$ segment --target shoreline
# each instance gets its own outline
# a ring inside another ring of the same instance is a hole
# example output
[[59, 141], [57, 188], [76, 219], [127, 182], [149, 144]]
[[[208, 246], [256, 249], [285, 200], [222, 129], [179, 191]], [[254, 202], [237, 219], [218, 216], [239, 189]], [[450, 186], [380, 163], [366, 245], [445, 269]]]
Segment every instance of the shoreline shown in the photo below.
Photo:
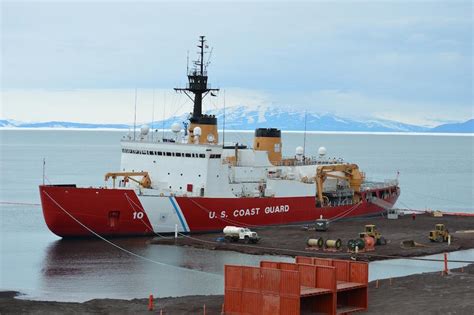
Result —
[[[400, 313], [400, 309], [394, 306], [404, 306], [404, 312], [408, 311], [412, 313], [469, 314], [474, 308], [474, 264], [462, 268], [452, 269], [448, 275], [442, 275], [438, 272], [425, 273], [396, 278], [373, 281], [369, 283], [369, 308], [365, 314], [395, 314]], [[0, 310], [2, 314], [15, 314], [19, 313], [34, 314], [114, 314], [121, 313], [148, 314], [148, 298], [127, 300], [119, 299], [94, 299], [82, 303], [68, 302], [36, 301], [15, 298], [21, 293], [14, 291], [0, 291]], [[220, 314], [222, 309], [223, 295], [196, 295], [192, 296], [154, 298], [154, 313], [163, 310], [163, 314], [198, 314], [203, 312], [204, 304], [209, 314]]]

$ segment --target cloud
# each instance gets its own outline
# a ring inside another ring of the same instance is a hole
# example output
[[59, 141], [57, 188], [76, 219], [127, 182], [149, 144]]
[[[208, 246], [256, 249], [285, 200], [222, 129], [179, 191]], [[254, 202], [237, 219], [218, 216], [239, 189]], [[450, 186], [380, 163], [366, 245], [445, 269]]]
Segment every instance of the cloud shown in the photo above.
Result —
[[[341, 111], [341, 116], [367, 112], [386, 117], [400, 117], [404, 121], [429, 122], [438, 119], [465, 119], [472, 110], [472, 2], [416, 2], [289, 2], [285, 1], [213, 2], [203, 6], [199, 1], [182, 2], [153, 1], [17, 2], [2, 2], [2, 85], [6, 102], [2, 115], [24, 119], [129, 122], [133, 115], [134, 88], [139, 86], [139, 105], [147, 108], [139, 117], [151, 115], [152, 89], [156, 90], [159, 105], [166, 94], [166, 115], [190, 109], [187, 99], [174, 95], [170, 88], [185, 85], [186, 54], [189, 49], [192, 60], [195, 56], [195, 42], [198, 35], [205, 34], [214, 48], [209, 71], [211, 84], [228, 90], [226, 97], [227, 105], [243, 104], [253, 106], [271, 104], [318, 108], [322, 111]], [[220, 98], [207, 100], [206, 107], [222, 105]]]

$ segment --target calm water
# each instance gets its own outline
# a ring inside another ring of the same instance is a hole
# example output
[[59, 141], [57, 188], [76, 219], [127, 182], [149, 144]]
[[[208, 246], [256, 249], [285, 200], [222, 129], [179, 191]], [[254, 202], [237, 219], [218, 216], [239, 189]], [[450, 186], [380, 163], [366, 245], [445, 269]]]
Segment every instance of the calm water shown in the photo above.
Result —
[[[100, 297], [128, 298], [145, 297], [151, 293], [157, 296], [175, 296], [193, 294], [221, 294], [223, 287], [223, 265], [227, 263], [256, 265], [263, 257], [227, 252], [211, 252], [188, 248], [148, 245], [146, 238], [116, 239], [115, 243], [156, 263], [135, 258], [99, 240], [62, 241], [49, 232], [43, 220], [40, 207], [34, 206], [5, 204], [5, 202], [39, 203], [37, 186], [42, 182], [42, 158], [47, 159], [46, 174], [51, 183], [76, 183], [82, 186], [102, 185], [105, 172], [119, 170], [120, 156], [119, 140], [124, 133], [92, 131], [0, 131], [0, 202], [0, 244], [1, 248], [0, 269], [0, 289], [16, 289], [26, 293], [28, 298], [79, 301]], [[440, 136], [353, 135], [308, 134], [306, 141], [306, 152], [316, 154], [318, 146], [326, 146], [329, 156], [343, 157], [347, 160], [356, 163], [373, 179], [392, 179], [399, 170], [402, 194], [397, 205], [402, 208], [433, 209], [474, 212], [474, 178], [473, 171], [474, 137]], [[398, 260], [387, 262], [378, 262], [371, 265], [371, 279], [403, 275], [419, 271], [441, 270], [441, 264]], [[284, 154], [293, 155], [295, 147], [303, 143], [303, 134], [283, 134]], [[250, 144], [253, 135], [249, 133], [228, 133], [225, 140]], [[474, 259], [474, 250], [458, 253], [464, 259]], [[266, 259], [289, 260], [281, 257], [264, 257]]]

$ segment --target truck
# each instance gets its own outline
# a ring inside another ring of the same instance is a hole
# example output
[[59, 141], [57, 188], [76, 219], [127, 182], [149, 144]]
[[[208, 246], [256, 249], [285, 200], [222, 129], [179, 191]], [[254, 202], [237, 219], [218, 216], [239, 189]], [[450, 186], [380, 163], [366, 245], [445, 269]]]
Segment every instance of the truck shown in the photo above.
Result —
[[223, 232], [227, 241], [235, 242], [242, 241], [246, 243], [257, 243], [260, 239], [257, 233], [252, 231], [249, 229], [244, 227], [230, 226], [226, 226], [223, 230]]

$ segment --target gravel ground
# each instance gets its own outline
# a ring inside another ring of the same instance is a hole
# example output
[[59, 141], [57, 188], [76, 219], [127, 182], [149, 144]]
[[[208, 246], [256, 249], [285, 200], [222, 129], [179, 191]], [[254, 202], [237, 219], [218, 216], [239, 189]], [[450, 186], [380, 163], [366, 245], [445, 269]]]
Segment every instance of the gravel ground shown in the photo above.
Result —
[[[392, 279], [379, 281], [378, 289], [375, 282], [371, 282], [369, 286], [369, 310], [364, 314], [473, 314], [474, 306], [474, 264], [464, 268], [462, 272], [458, 269], [454, 270], [447, 276], [442, 276], [438, 273], [428, 273]], [[0, 292], [0, 314], [160, 314], [160, 309], [165, 314], [203, 314], [203, 305], [206, 304], [206, 314], [220, 314], [223, 301], [223, 295], [211, 296], [189, 296], [173, 298], [161, 298], [155, 300], [155, 311], [151, 312], [147, 310], [148, 299], [121, 300], [111, 299], [100, 299], [79, 303], [32, 301], [14, 298], [18, 292]]]
[[[303, 225], [259, 227], [255, 229], [261, 238], [260, 243], [250, 245], [239, 243], [216, 242], [216, 238], [224, 236], [220, 233], [212, 233], [192, 235], [192, 237], [166, 238], [156, 237], [150, 242], [154, 244], [188, 246], [219, 250], [229, 250], [251, 254], [284, 255], [294, 256], [298, 255], [331, 257], [338, 258], [347, 258], [351, 255], [347, 251], [346, 245], [348, 240], [357, 238], [359, 233], [363, 231], [366, 224], [375, 224], [377, 228], [387, 240], [389, 244], [382, 246], [377, 246], [374, 252], [367, 253], [365, 257], [368, 260], [378, 260], [390, 258], [385, 256], [409, 257], [426, 255], [459, 250], [474, 248], [474, 233], [457, 233], [455, 231], [474, 230], [474, 217], [446, 216], [438, 218], [424, 214], [418, 215], [414, 221], [411, 215], [406, 215], [396, 220], [391, 220], [381, 217], [349, 219], [344, 221], [338, 221], [331, 224], [328, 232], [305, 231], [301, 229]], [[306, 242], [308, 238], [316, 238], [321, 237], [325, 239], [342, 239], [343, 249], [339, 252], [333, 253], [311, 250], [307, 250]], [[451, 233], [453, 240], [451, 244], [430, 242], [428, 238], [429, 231], [434, 229], [436, 223], [444, 223]], [[412, 240], [421, 245], [413, 248], [401, 247], [401, 242], [405, 240]]]

